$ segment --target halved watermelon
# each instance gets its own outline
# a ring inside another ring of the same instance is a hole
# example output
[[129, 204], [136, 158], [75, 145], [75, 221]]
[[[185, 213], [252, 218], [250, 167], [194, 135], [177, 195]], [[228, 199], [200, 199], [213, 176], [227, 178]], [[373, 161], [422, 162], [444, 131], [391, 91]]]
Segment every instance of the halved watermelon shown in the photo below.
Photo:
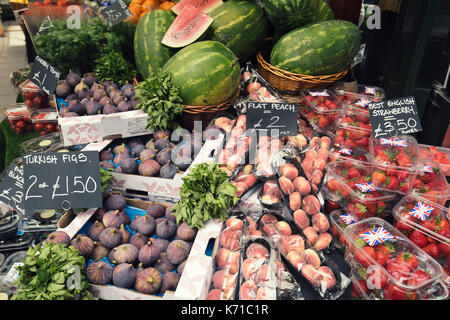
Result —
[[208, 13], [219, 6], [223, 4], [223, 0], [182, 0], [170, 9], [177, 15], [182, 11], [184, 7], [188, 4], [192, 5], [205, 13]]
[[175, 19], [163, 37], [161, 43], [172, 48], [177, 48], [184, 47], [196, 41], [206, 32], [214, 20], [204, 12], [187, 3], [180, 13]]

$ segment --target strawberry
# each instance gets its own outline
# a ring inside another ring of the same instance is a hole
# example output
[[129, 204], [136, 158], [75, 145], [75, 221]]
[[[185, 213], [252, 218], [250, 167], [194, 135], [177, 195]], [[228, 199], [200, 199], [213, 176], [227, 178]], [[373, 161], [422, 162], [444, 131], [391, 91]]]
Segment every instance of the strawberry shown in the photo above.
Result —
[[384, 289], [383, 294], [384, 292], [384, 298], [388, 300], [406, 300], [407, 298], [406, 292], [395, 284], [389, 283]]
[[438, 247], [439, 251], [440, 254], [444, 256], [448, 259], [450, 260], [450, 244], [448, 243], [439, 243]]
[[418, 286], [424, 282], [432, 278], [431, 277], [431, 276], [425, 272], [421, 270], [414, 270], [409, 276], [409, 278], [407, 282], [408, 286], [414, 287]]
[[437, 244], [430, 243], [421, 249], [426, 252], [428, 254], [433, 258], [437, 259], [439, 256], [439, 249]]
[[392, 258], [392, 253], [395, 252], [395, 248], [390, 244], [389, 243], [385, 243], [385, 244], [378, 245], [375, 249], [376, 254], [376, 258], [375, 258], [378, 263], [383, 266], [387, 263], [388, 260]]
[[371, 290], [379, 290], [383, 289], [386, 285], [387, 281], [388, 280], [384, 270], [383, 270], [381, 266], [377, 265], [373, 265], [368, 268], [367, 267], [366, 276], [366, 283], [367, 287]]
[[349, 203], [347, 206], [347, 212], [359, 219], [363, 219], [366, 218], [367, 208], [363, 205], [359, 203]]
[[418, 265], [418, 260], [416, 256], [413, 253], [406, 251], [404, 252], [403, 252], [397, 256], [396, 261], [402, 263], [406, 264], [411, 270], [413, 270], [417, 269]]
[[407, 183], [405, 182], [400, 182], [399, 187], [400, 192], [407, 193], [409, 191], [409, 187]]
[[417, 230], [413, 230], [409, 237], [410, 240], [414, 243], [421, 248], [425, 247], [428, 243], [427, 237], [421, 232]]
[[389, 176], [389, 181], [387, 185], [386, 186], [387, 189], [391, 190], [395, 190], [397, 189], [399, 185], [399, 181], [398, 181], [397, 177], [392, 175], [393, 176]]
[[372, 175], [372, 182], [377, 186], [379, 186], [383, 184], [386, 180], [387, 179], [385, 174], [383, 172], [379, 171], [375, 171]]
[[361, 175], [359, 171], [354, 167], [351, 167], [348, 171], [347, 177], [349, 178], [347, 179], [352, 179], [357, 177], [361, 177]]
[[375, 260], [376, 255], [375, 251], [372, 247], [368, 246], [364, 246], [366, 247], [361, 248], [361, 250], [357, 250], [356, 255], [355, 253], [355, 258], [362, 266], [366, 268], [373, 263], [371, 261], [368, 257], [369, 257], [374, 260]]
[[411, 269], [406, 263], [400, 262], [395, 259], [391, 259], [386, 263], [385, 267], [388, 273], [397, 281], [402, 282], [406, 280], [411, 270]]
[[324, 128], [328, 126], [329, 122], [329, 120], [325, 117], [321, 116], [320, 118], [319, 116], [318, 124], [319, 128], [323, 129]]

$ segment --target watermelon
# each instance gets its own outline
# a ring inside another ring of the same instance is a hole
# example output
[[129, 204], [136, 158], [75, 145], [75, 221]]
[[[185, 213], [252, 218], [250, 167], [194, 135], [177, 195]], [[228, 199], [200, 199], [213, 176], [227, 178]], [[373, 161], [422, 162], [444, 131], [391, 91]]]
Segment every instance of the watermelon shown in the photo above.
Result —
[[254, 1], [236, 0], [230, 0], [212, 11], [209, 14], [214, 20], [210, 28], [208, 39], [220, 42], [233, 51], [242, 63], [246, 61], [255, 54], [257, 50], [263, 42], [268, 32], [268, 22], [261, 8]]
[[202, 11], [189, 4], [187, 4], [173, 22], [165, 34], [161, 42], [163, 44], [173, 48], [178, 48], [186, 46], [198, 40], [207, 30], [214, 20]]
[[136, 64], [139, 71], [144, 78], [147, 78], [153, 74], [161, 70], [164, 65], [173, 54], [174, 50], [162, 44], [161, 41], [166, 32], [176, 17], [169, 11], [157, 9], [159, 10], [153, 10], [143, 16], [136, 28], [134, 40], [134, 51]]
[[265, 11], [270, 21], [275, 27], [286, 31], [290, 31], [294, 29], [308, 24], [314, 21], [318, 10], [319, 2], [315, 0], [265, 0], [264, 5]]
[[172, 74], [172, 82], [175, 86], [179, 87], [181, 96], [185, 104], [189, 105], [206, 106], [220, 104], [233, 96], [239, 86], [240, 80], [240, 69], [238, 60], [234, 53], [224, 45], [215, 41], [201, 41], [192, 44], [182, 49], [170, 58], [165, 65], [163, 70]]
[[334, 14], [330, 6], [325, 1], [321, 0], [317, 0], [319, 3], [317, 12], [314, 19], [314, 22], [318, 22], [323, 21], [330, 20], [334, 19]]
[[202, 11], [205, 13], [208, 13], [214, 9], [222, 5], [224, 1], [220, 0], [181, 0], [174, 6], [171, 9], [174, 13], [178, 15], [184, 8], [187, 4], [193, 5], [193, 6]]
[[275, 45], [271, 52], [270, 63], [277, 68], [291, 72], [308, 75], [328, 75], [343, 71], [348, 67], [360, 47], [361, 37], [358, 27], [352, 23], [341, 20], [329, 20], [313, 24], [309, 26], [296, 29], [284, 35]]

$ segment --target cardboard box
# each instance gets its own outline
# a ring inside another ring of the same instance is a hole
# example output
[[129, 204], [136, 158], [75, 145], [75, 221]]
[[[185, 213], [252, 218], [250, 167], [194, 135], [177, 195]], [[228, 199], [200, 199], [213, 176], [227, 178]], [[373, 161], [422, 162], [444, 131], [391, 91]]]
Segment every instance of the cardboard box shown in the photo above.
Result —
[[[162, 296], [150, 295], [144, 294], [128, 289], [120, 288], [110, 285], [92, 285], [92, 292], [97, 298], [108, 300], [165, 300], [169, 299], [188, 300], [204, 300], [209, 290], [211, 279], [214, 267], [214, 261], [213, 257], [207, 256], [205, 252], [210, 240], [214, 240], [216, 248], [222, 226], [222, 222], [211, 220], [203, 228], [198, 231], [184, 269], [175, 292], [168, 291]], [[67, 232], [72, 239], [96, 211], [96, 209], [91, 209], [84, 213], [75, 215], [73, 212], [69, 211], [58, 221], [58, 230]], [[128, 205], [143, 209], [147, 208], [149, 201], [137, 199], [126, 199]], [[167, 203], [159, 202], [160, 205], [167, 207]]]

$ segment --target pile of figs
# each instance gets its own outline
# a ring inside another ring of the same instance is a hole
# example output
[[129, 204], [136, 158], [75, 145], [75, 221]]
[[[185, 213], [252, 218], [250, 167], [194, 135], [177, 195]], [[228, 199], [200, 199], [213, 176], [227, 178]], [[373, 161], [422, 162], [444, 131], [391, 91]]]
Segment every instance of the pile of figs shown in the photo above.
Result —
[[[144, 176], [171, 179], [181, 171], [186, 171], [193, 160], [200, 150], [202, 145], [202, 141], [201, 134], [199, 137], [194, 133], [181, 128], [173, 132], [166, 130], [156, 131], [153, 135], [143, 136], [117, 140], [112, 145], [101, 151], [99, 155], [101, 168], [109, 169], [119, 173], [134, 174]], [[176, 144], [172, 141], [178, 142]]]
[[126, 201], [121, 194], [112, 194], [104, 201], [104, 207], [97, 210], [91, 219], [92, 223], [85, 234], [78, 234], [71, 240], [65, 232], [56, 231], [49, 235], [46, 241], [50, 243], [59, 243], [74, 246], [87, 261], [86, 276], [90, 283], [101, 285], [111, 284], [117, 287], [133, 289], [145, 294], [164, 294], [165, 290], [175, 291], [191, 249], [197, 230], [191, 228], [185, 223], [176, 224], [176, 220], [171, 211], [174, 205], [164, 205], [152, 202], [148, 205], [145, 215], [136, 215], [133, 220], [125, 212]]
[[61, 107], [59, 111], [60, 116], [65, 117], [74, 117], [86, 115], [109, 114], [134, 110], [139, 103], [139, 99], [135, 97], [135, 89], [133, 84], [127, 83], [120, 87], [117, 84], [110, 81], [104, 81], [99, 84], [94, 74], [87, 74], [83, 79], [78, 73], [70, 72], [64, 80], [60, 80], [57, 85], [55, 91], [57, 96], [63, 98], [67, 105]]

